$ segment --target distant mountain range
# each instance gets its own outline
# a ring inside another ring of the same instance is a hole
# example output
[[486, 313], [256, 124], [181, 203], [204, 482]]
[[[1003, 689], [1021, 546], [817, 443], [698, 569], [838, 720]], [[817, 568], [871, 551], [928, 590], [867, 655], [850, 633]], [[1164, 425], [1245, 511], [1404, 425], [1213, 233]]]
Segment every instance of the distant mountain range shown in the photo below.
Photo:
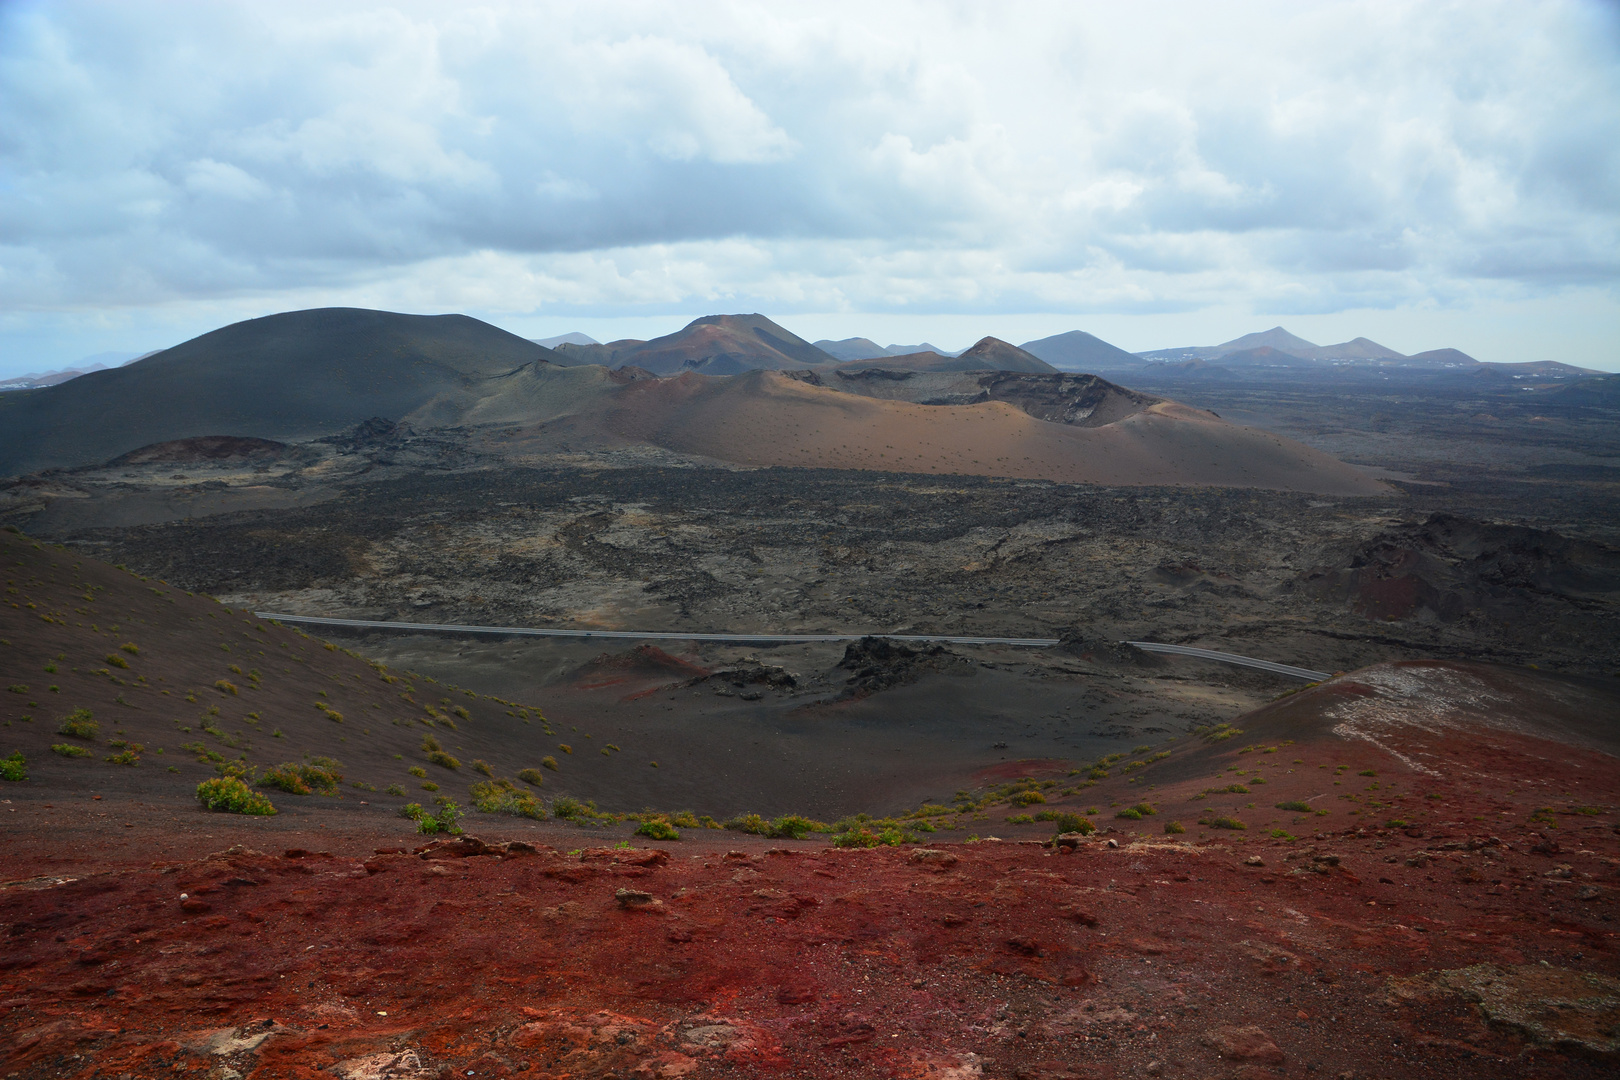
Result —
[[705, 316], [672, 335], [646, 342], [561, 343], [555, 351], [464, 315], [424, 316], [339, 308], [284, 313], [227, 326], [124, 367], [94, 372], [55, 386], [0, 395], [0, 476], [121, 460], [164, 460], [165, 444], [211, 437], [230, 443], [366, 435], [384, 429], [474, 431], [484, 454], [535, 454], [640, 445], [748, 465], [1012, 476], [1075, 483], [1228, 485], [1353, 494], [1381, 492], [1378, 481], [1318, 450], [1089, 375], [1065, 375], [1021, 348], [988, 336], [955, 358], [930, 351], [844, 363], [760, 315]]
[[124, 365], [154, 354], [158, 349], [143, 354], [127, 352], [104, 352], [87, 357], [71, 367], [43, 372], [31, 373], [0, 381], [0, 391], [31, 389], [57, 385], [88, 373]]
[[964, 351], [950, 352], [929, 345], [884, 347], [864, 338], [809, 343], [761, 314], [702, 316], [677, 332], [647, 341], [628, 339], [601, 344], [557, 339], [555, 362], [574, 365], [597, 364], [613, 369], [633, 367], [662, 377], [687, 372], [710, 375], [732, 375], [754, 370], [794, 370], [849, 365], [919, 371], [1006, 370], [1024, 372], [1051, 372], [1057, 370], [1041, 359], [1009, 343], [988, 336]]
[[[993, 371], [1051, 378], [1063, 369], [1115, 375], [1159, 387], [1181, 380], [1260, 378], [1301, 372], [1314, 380], [1340, 372], [1360, 378], [1404, 370], [1411, 379], [1477, 379], [1482, 387], [1530, 386], [1597, 374], [1563, 363], [1485, 364], [1449, 348], [1405, 357], [1365, 338], [1317, 347], [1279, 327], [1214, 346], [1131, 354], [1080, 330], [1016, 345], [988, 336], [955, 356], [930, 348], [851, 360], [806, 341], [760, 314], [708, 315], [663, 338], [596, 343], [584, 335], [564, 335], [553, 349], [464, 315], [418, 316], [360, 309], [334, 308], [289, 312], [234, 324], [119, 367], [30, 377], [31, 386], [0, 394], [0, 475], [102, 462], [147, 444], [208, 435], [296, 438], [331, 434], [374, 417], [411, 418], [430, 426], [532, 417], [522, 394], [498, 392], [503, 384], [540, 394], [534, 372], [582, 368], [579, 386], [597, 389], [677, 376], [736, 376], [759, 372], [826, 375], [884, 372], [889, 380]], [[1569, 398], [1603, 407], [1615, 394], [1607, 383]], [[847, 339], [833, 344], [846, 353], [869, 351], [870, 339]], [[756, 390], [775, 393], [779, 384], [755, 382]]]
[[[1164, 349], [1136, 354], [1139, 358], [1152, 361], [1210, 361], [1229, 368], [1241, 367], [1306, 368], [1365, 364], [1385, 368], [1418, 368], [1434, 370], [1482, 368], [1482, 362], [1457, 349], [1444, 348], [1407, 355], [1364, 337], [1332, 345], [1316, 345], [1278, 326], [1266, 331], [1248, 334], [1219, 345]], [[1590, 370], [1551, 361], [1543, 361], [1528, 365], [1489, 365], [1524, 369], [1524, 373], [1551, 374], [1558, 372], [1587, 374]]]
[[915, 345], [898, 345], [881, 346], [865, 337], [852, 337], [836, 341], [825, 339], [814, 342], [816, 347], [842, 361], [858, 361], [912, 355], [931, 352], [944, 357], [956, 357], [967, 350], [949, 351], [926, 342]]

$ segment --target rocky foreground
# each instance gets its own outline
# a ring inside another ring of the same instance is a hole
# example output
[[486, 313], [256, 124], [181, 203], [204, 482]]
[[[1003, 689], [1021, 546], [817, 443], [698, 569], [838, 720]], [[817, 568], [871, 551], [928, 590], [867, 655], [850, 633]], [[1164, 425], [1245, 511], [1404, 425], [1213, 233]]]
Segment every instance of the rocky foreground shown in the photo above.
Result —
[[[37, 873], [5, 884], [0, 992], [0, 1055], [7, 1077], [208, 1075], [214, 1077], [634, 1077], [783, 1076], [1060, 1078], [1134, 1076], [1613, 1076], [1620, 995], [1612, 915], [1620, 841], [1608, 825], [1499, 829], [1361, 829], [1291, 842], [1188, 843], [1109, 831], [1082, 839], [847, 850], [728, 834], [650, 846], [573, 847], [586, 833], [553, 824], [526, 829], [524, 842], [452, 841], [372, 844], [309, 829], [308, 843], [340, 839], [333, 851], [227, 845], [215, 854], [72, 878], [41, 872], [60, 854], [25, 819], [44, 821], [44, 807], [24, 805], [4, 815], [15, 839], [7, 874]], [[216, 838], [299, 840], [268, 822], [207, 816]], [[66, 844], [85, 834], [58, 805]]]

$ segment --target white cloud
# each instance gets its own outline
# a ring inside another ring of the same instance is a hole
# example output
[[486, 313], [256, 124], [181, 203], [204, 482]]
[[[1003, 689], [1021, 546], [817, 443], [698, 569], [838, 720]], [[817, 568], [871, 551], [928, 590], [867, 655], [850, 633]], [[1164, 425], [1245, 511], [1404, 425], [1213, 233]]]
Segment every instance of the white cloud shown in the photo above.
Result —
[[603, 313], [714, 308], [915, 313], [1400, 310], [1529, 302], [1575, 289], [1613, 295], [1620, 270], [1620, 22], [1611, 6], [1574, 2], [1083, 5], [649, 3], [348, 6], [341, 3], [19, 3], [0, 7], [0, 309], [13, 327], [55, 312], [233, 304], [272, 309], [370, 296], [422, 310]]

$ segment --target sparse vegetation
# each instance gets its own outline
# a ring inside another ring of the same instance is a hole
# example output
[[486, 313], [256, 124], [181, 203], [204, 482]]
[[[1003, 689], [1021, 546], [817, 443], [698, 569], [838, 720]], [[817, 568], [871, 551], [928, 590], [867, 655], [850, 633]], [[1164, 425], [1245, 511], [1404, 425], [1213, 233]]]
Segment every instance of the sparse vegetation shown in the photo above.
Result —
[[274, 787], [295, 795], [307, 795], [315, 793], [326, 795], [337, 795], [339, 782], [343, 779], [338, 762], [323, 758], [312, 764], [287, 763], [266, 770], [257, 783], [261, 786]]
[[451, 770], [458, 770], [461, 764], [459, 760], [444, 751], [435, 751], [428, 754], [428, 761], [432, 763]]
[[1276, 809], [1299, 813], [1309, 813], [1312, 809], [1308, 803], [1297, 800], [1293, 800], [1276, 804]]
[[537, 769], [531, 768], [524, 768], [517, 773], [518, 779], [532, 786], [537, 787], [543, 786], [543, 776]]
[[1057, 833], [1077, 832], [1087, 836], [1095, 831], [1095, 826], [1091, 821], [1081, 815], [1069, 812], [1046, 810], [1035, 815], [1035, 820], [1053, 822]]
[[15, 782], [25, 781], [27, 778], [25, 757], [20, 750], [4, 758], [0, 758], [0, 779]]
[[642, 836], [655, 840], [672, 841], [680, 839], [680, 833], [670, 822], [662, 818], [656, 818], [643, 822], [635, 831], [635, 835]]
[[547, 816], [544, 806], [533, 794], [518, 788], [512, 781], [503, 778], [471, 784], [470, 792], [475, 809], [481, 813], [502, 814], [525, 817], [543, 821]]
[[437, 797], [435, 801], [439, 808], [436, 813], [429, 813], [420, 804], [410, 803], [400, 810], [401, 815], [416, 821], [418, 834], [431, 835], [442, 833], [460, 835], [464, 831], [457, 822], [465, 815], [455, 802], [445, 797]]
[[1247, 829], [1247, 825], [1240, 820], [1227, 816], [1217, 816], [1205, 819], [1199, 822], [1210, 827], [1238, 831], [1243, 831]]
[[403, 797], [407, 794], [401, 785], [394, 783], [384, 789], [386, 794]]
[[1210, 741], [1223, 741], [1244, 733], [1242, 729], [1237, 728], [1228, 723], [1223, 722], [1218, 724], [1195, 728], [1193, 732]]
[[76, 738], [93, 739], [97, 737], [99, 726], [89, 709], [81, 708], [73, 711], [59, 721], [57, 733], [63, 735]]
[[86, 748], [71, 744], [53, 744], [50, 750], [64, 757], [73, 758], [89, 756], [91, 752]]
[[420, 766], [411, 766], [408, 770], [409, 774], [418, 778], [425, 778], [427, 774], [425, 769]]
[[239, 693], [237, 686], [228, 680], [220, 679], [214, 683], [215, 688], [223, 692], [235, 696]]
[[486, 762], [480, 759], [475, 759], [472, 763], [473, 770], [487, 776], [493, 777], [494, 773], [492, 767]]
[[559, 768], [557, 761], [554, 757], [548, 755], [542, 758], [541, 763], [542, 766], [556, 772]]
[[1186, 830], [1184, 826], [1178, 821], [1170, 821], [1165, 823], [1163, 830], [1165, 834], [1184, 834]]
[[1142, 802], [1116, 812], [1116, 818], [1131, 820], [1140, 820], [1144, 817], [1156, 814], [1156, 809], [1148, 803]]
[[110, 653], [105, 656], [104, 660], [108, 665], [122, 669], [128, 669], [130, 666], [127, 660], [115, 653]]
[[206, 780], [200, 783], [196, 790], [196, 797], [209, 810], [259, 816], [273, 815], [277, 812], [268, 798], [248, 787], [241, 779], [234, 777], [220, 777]]

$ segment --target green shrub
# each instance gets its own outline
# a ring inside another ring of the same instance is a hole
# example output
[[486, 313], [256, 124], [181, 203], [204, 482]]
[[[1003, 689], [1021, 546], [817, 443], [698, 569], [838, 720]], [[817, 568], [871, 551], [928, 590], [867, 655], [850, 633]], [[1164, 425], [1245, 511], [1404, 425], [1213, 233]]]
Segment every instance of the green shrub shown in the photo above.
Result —
[[561, 796], [553, 801], [551, 811], [555, 817], [566, 820], [581, 820], [588, 819], [589, 814], [585, 805], [575, 798], [567, 796]]
[[1287, 811], [1301, 813], [1307, 813], [1313, 809], [1308, 803], [1297, 800], [1292, 800], [1276, 804], [1276, 809]]
[[119, 656], [115, 653], [108, 653], [105, 658], [105, 662], [112, 666], [122, 669], [128, 669], [130, 665], [123, 657]]
[[410, 820], [415, 821], [419, 820], [427, 813], [419, 803], [412, 802], [404, 805], [399, 811], [399, 815]]
[[557, 771], [559, 767], [555, 758], [551, 756], [545, 756], [541, 761], [542, 766], [553, 771]]
[[222, 679], [216, 681], [214, 686], [223, 693], [227, 693], [233, 695], [238, 695], [239, 692], [237, 686], [228, 680]]
[[543, 776], [537, 769], [531, 768], [526, 768], [519, 771], [517, 775], [519, 780], [532, 786], [538, 787], [543, 786]]
[[428, 762], [453, 770], [459, 769], [461, 763], [454, 756], [442, 751], [435, 751], [428, 754]]
[[1216, 816], [1200, 822], [1211, 827], [1239, 831], [1247, 830], [1247, 825], [1239, 820], [1228, 816]]
[[62, 756], [72, 758], [89, 756], [91, 752], [87, 749], [73, 744], [54, 744], [50, 747], [52, 751]]
[[429, 814], [424, 811], [416, 818], [418, 834], [431, 835], [443, 832], [453, 835], [460, 835], [464, 831], [457, 823], [464, 814], [456, 803], [445, 797], [437, 797], [435, 801], [439, 807], [437, 814]]
[[260, 786], [275, 787], [294, 795], [307, 795], [317, 792], [324, 795], [336, 795], [343, 775], [335, 770], [337, 763], [327, 759], [319, 759], [322, 764], [285, 763], [278, 767], [267, 769], [258, 782]]
[[406, 793], [401, 785], [395, 783], [388, 786], [385, 790], [386, 794], [403, 797]]
[[634, 834], [656, 840], [680, 840], [680, 833], [667, 820], [656, 818], [641, 823]]
[[1184, 826], [1178, 821], [1171, 821], [1165, 823], [1163, 830], [1165, 834], [1184, 834], [1186, 830]]
[[884, 842], [880, 836], [863, 827], [859, 827], [836, 835], [833, 840], [834, 846], [841, 848], [875, 848]]
[[770, 834], [770, 822], [757, 813], [750, 813], [732, 818], [724, 823], [724, 828], [734, 831], [739, 831], [755, 835], [766, 836]]
[[269, 800], [261, 794], [254, 791], [237, 777], [220, 777], [202, 781], [196, 789], [196, 796], [201, 803], [210, 810], [260, 816], [273, 815], [277, 812]]
[[425, 778], [427, 774], [425, 769], [419, 766], [413, 766], [408, 769], [409, 774], [418, 778]]
[[547, 816], [545, 808], [533, 794], [516, 788], [512, 781], [501, 779], [472, 783], [470, 790], [474, 808], [481, 813], [502, 814], [525, 817], [543, 821]]
[[490, 777], [494, 776], [493, 770], [488, 763], [480, 759], [475, 759], [472, 763], [472, 767], [475, 771]]
[[1036, 820], [1034, 816], [1027, 814], [1017, 814], [1009, 816], [1005, 819], [1008, 824], [1033, 824]]
[[559, 748], [566, 754], [571, 754], [574, 752], [570, 744], [559, 744]]
[[57, 730], [59, 734], [78, 738], [93, 739], [98, 735], [99, 725], [92, 717], [92, 713], [89, 709], [81, 708], [70, 713], [60, 720]]
[[824, 826], [810, 819], [797, 815], [784, 815], [771, 822], [767, 836], [775, 838], [802, 839], [810, 833], [824, 830]]
[[682, 811], [669, 816], [669, 820], [673, 825], [683, 828], [698, 828], [703, 827], [703, 822], [690, 811]]
[[420, 785], [421, 789], [430, 792], [435, 792], [439, 790], [440, 786], [434, 782], [430, 781], [425, 781]]
[[1369, 769], [1358, 772], [1358, 775], [1366, 777], [1376, 777], [1377, 773], [1376, 770]]
[[1038, 804], [1045, 804], [1046, 798], [1038, 791], [1029, 790], [1016, 793], [1010, 797], [1009, 802], [1013, 806], [1023, 807]]
[[1055, 832], [1060, 833], [1078, 832], [1084, 835], [1089, 835], [1095, 831], [1095, 825], [1083, 816], [1074, 813], [1055, 811], [1043, 811], [1035, 816], [1035, 820], [1050, 821], [1055, 824]]
[[421, 748], [424, 753], [434, 753], [442, 750], [442, 746], [432, 734], [423, 734]]
[[1298, 838], [1282, 829], [1281, 829], [1272, 829], [1269, 834], [1272, 838], [1287, 841], [1292, 841]]
[[26, 760], [20, 751], [14, 751], [11, 755], [5, 758], [0, 758], [0, 779], [17, 782], [26, 781]]
[[1115, 818], [1131, 820], [1140, 820], [1143, 816], [1140, 810], [1133, 807], [1128, 807], [1116, 813]]

